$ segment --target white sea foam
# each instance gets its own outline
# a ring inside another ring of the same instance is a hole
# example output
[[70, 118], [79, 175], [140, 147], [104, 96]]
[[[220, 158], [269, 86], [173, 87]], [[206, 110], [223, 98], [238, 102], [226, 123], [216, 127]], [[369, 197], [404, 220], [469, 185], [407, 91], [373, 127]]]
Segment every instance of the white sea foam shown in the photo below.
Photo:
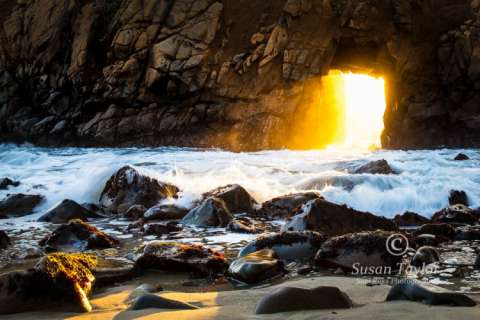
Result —
[[[448, 205], [448, 194], [450, 189], [464, 190], [468, 195], [472, 207], [480, 206], [480, 154], [478, 150], [392, 151], [379, 151], [374, 153], [337, 149], [329, 149], [321, 151], [268, 151], [253, 153], [236, 153], [214, 150], [199, 150], [175, 148], [140, 149], [88, 149], [72, 148], [52, 149], [26, 146], [0, 145], [0, 177], [8, 176], [22, 182], [20, 187], [0, 192], [0, 199], [13, 192], [36, 193], [44, 195], [47, 200], [31, 215], [13, 221], [33, 221], [46, 210], [66, 198], [80, 202], [96, 202], [108, 177], [121, 167], [128, 164], [153, 177], [176, 184], [182, 189], [182, 197], [174, 202], [187, 207], [205, 192], [219, 186], [232, 183], [242, 184], [259, 202], [279, 195], [311, 189], [318, 189], [328, 200], [349, 205], [354, 208], [389, 217], [408, 210], [427, 216]], [[385, 158], [400, 175], [352, 175], [347, 172], [369, 161]], [[451, 161], [459, 151], [471, 156], [472, 161]]]

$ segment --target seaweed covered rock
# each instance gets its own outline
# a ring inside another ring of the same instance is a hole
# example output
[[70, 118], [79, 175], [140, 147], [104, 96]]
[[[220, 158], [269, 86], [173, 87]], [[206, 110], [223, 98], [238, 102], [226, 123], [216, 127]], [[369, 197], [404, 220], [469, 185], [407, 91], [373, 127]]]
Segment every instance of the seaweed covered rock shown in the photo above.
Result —
[[149, 209], [144, 213], [143, 218], [145, 221], [158, 220], [176, 220], [183, 219], [188, 212], [188, 210], [182, 207], [170, 204], [163, 204], [161, 205], [157, 205]]
[[432, 217], [432, 222], [441, 223], [447, 223], [468, 224], [470, 225], [478, 223], [480, 216], [477, 212], [473, 210], [462, 204], [456, 204], [451, 206], [450, 206], [439, 211], [435, 213]]
[[0, 231], [0, 249], [4, 249], [11, 245], [11, 241], [9, 237], [5, 231], [1, 230]]
[[374, 230], [380, 229], [389, 231], [397, 229], [396, 225], [390, 220], [386, 218], [376, 216], [370, 213], [357, 211], [344, 205], [340, 205], [321, 199], [317, 199], [309, 202], [302, 207], [295, 216], [289, 219], [283, 227], [281, 231], [302, 231], [307, 230], [318, 231], [330, 236], [338, 235], [355, 232]]
[[0, 201], [0, 218], [3, 217], [5, 218], [10, 217], [18, 217], [27, 215], [33, 212], [34, 209], [44, 200], [44, 196], [33, 194], [23, 194], [22, 193], [9, 195], [6, 199]]
[[347, 294], [346, 294], [336, 287], [329, 287], [323, 286], [311, 289], [307, 289], [294, 287], [281, 287], [274, 290], [260, 300], [256, 307], [255, 314], [271, 314], [285, 312], [308, 310], [331, 309], [345, 309], [353, 307], [353, 303]]
[[93, 218], [98, 218], [99, 216], [95, 213], [82, 206], [74, 201], [69, 199], [66, 199], [40, 217], [38, 221], [42, 222], [61, 223], [65, 223], [69, 221], [74, 219], [78, 219], [84, 221]]
[[383, 159], [375, 161], [372, 161], [358, 168], [353, 172], [356, 174], [386, 174], [384, 175], [392, 174], [396, 174], [396, 173], [390, 166], [386, 160]]
[[[363, 232], [344, 235], [331, 238], [324, 242], [320, 249], [315, 256], [315, 264], [320, 267], [340, 267], [349, 270], [359, 270], [365, 267], [390, 267], [394, 271], [402, 260], [401, 256], [391, 254], [387, 249], [387, 239], [395, 233], [390, 232], [380, 231], [373, 231], [371, 232]], [[398, 244], [397, 247], [404, 246], [408, 244]]]
[[287, 218], [292, 216], [299, 207], [312, 200], [322, 198], [318, 193], [314, 192], [307, 192], [303, 193], [298, 193], [280, 196], [267, 201], [263, 203], [261, 207], [257, 212], [259, 215], [271, 218]]
[[10, 187], [16, 187], [20, 185], [20, 183], [19, 181], [15, 181], [7, 177], [5, 177], [0, 179], [0, 190], [5, 190], [9, 188]]
[[398, 227], [409, 227], [420, 226], [429, 222], [430, 220], [416, 213], [410, 212], [406, 212], [400, 215], [396, 215], [393, 220]]
[[249, 284], [253, 284], [261, 282], [281, 274], [285, 272], [283, 264], [277, 257], [274, 251], [269, 249], [263, 249], [238, 258], [231, 263], [228, 269], [228, 275], [234, 279]]
[[179, 190], [176, 186], [168, 183], [160, 182], [155, 179], [142, 174], [132, 167], [126, 166], [118, 170], [107, 182], [100, 196], [100, 203], [105, 210], [114, 214], [124, 214], [132, 205], [142, 205], [148, 208], [152, 207], [159, 203], [163, 199], [176, 196]]
[[455, 190], [451, 190], [449, 193], [449, 204], [452, 205], [460, 204], [466, 206], [470, 205], [469, 204], [468, 197], [465, 191]]
[[228, 267], [227, 261], [224, 255], [218, 252], [201, 245], [194, 245], [156, 241], [150, 243], [145, 246], [143, 253], [136, 261], [136, 266], [142, 269], [155, 269], [168, 271], [185, 272], [189, 272], [205, 276], [213, 276], [223, 274]]
[[235, 213], [252, 212], [254, 209], [254, 205], [257, 204], [256, 200], [241, 186], [237, 184], [232, 184], [223, 186], [210, 191], [204, 194], [204, 197], [207, 198], [214, 197], [222, 199], [225, 203], [230, 212]]
[[212, 197], [205, 200], [198, 206], [189, 211], [187, 215], [182, 219], [182, 223], [189, 225], [201, 226], [208, 227], [226, 227], [229, 222], [234, 218], [232, 214], [227, 207], [225, 203], [222, 199]]
[[438, 252], [435, 248], [428, 246], [423, 246], [418, 249], [413, 257], [412, 256], [411, 265], [412, 265], [416, 267], [420, 267], [428, 265], [432, 263], [440, 261], [440, 256]]
[[119, 245], [119, 241], [90, 225], [79, 220], [73, 220], [66, 224], [62, 225], [55, 230], [49, 235], [40, 241], [40, 245], [44, 246], [57, 251], [81, 251], [93, 249], [99, 249], [115, 247]]
[[278, 255], [279, 259], [289, 261], [301, 260], [302, 261], [308, 261], [313, 259], [316, 253], [327, 238], [322, 233], [307, 231], [302, 231], [300, 232], [285, 232], [274, 234], [262, 235], [255, 240], [249, 243], [239, 252], [238, 256], [242, 257], [254, 252], [264, 249], [272, 249]]

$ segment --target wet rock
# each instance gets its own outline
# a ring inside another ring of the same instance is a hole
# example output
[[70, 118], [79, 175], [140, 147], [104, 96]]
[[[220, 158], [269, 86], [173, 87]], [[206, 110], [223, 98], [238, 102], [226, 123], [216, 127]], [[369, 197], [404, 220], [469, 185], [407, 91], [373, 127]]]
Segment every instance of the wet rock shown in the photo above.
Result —
[[416, 267], [420, 267], [428, 265], [432, 263], [440, 261], [440, 256], [438, 252], [435, 248], [428, 246], [423, 246], [418, 249], [416, 253], [413, 257], [411, 261], [411, 265]]
[[44, 246], [57, 251], [62, 251], [66, 252], [70, 251], [81, 251], [93, 249], [102, 249], [115, 247], [119, 245], [119, 241], [90, 225], [79, 220], [73, 220], [66, 224], [62, 225], [55, 230], [49, 235], [40, 241], [40, 245]]
[[429, 223], [431, 224], [426, 224], [422, 226], [417, 230], [415, 232], [416, 235], [426, 234], [430, 234], [438, 237], [438, 236], [446, 238], [452, 240], [455, 236], [455, 228], [452, 226], [446, 223]]
[[263, 235], [248, 244], [239, 252], [238, 256], [242, 257], [254, 252], [264, 249], [272, 249], [278, 256], [281, 260], [292, 261], [300, 260], [303, 261], [308, 261], [313, 259], [316, 253], [327, 238], [319, 232], [304, 231], [302, 232], [286, 232], [270, 235]]
[[376, 216], [370, 213], [357, 211], [344, 205], [338, 205], [327, 201], [323, 199], [317, 199], [309, 202], [302, 207], [295, 216], [287, 220], [286, 224], [282, 227], [282, 231], [302, 231], [307, 230], [318, 231], [330, 236], [362, 231], [382, 229], [383, 230], [397, 230], [396, 226], [391, 220], [381, 217]]
[[271, 218], [285, 218], [290, 217], [294, 214], [295, 210], [310, 201], [315, 199], [319, 199], [323, 198], [317, 193], [313, 192], [308, 192], [306, 193], [299, 193], [286, 195], [275, 198], [270, 200], [263, 203], [261, 207], [258, 211], [258, 214], [264, 216]]
[[353, 307], [353, 303], [347, 294], [346, 294], [335, 287], [319, 287], [311, 289], [298, 288], [294, 287], [282, 287], [274, 290], [260, 300], [256, 307], [255, 314], [270, 314], [284, 312], [307, 310], [330, 309], [345, 309]]
[[221, 199], [217, 198], [209, 198], [205, 200], [198, 206], [189, 211], [187, 215], [182, 219], [182, 223], [189, 225], [201, 226], [210, 227], [226, 227], [229, 222], [233, 219], [233, 216], [226, 206], [225, 202]]
[[393, 220], [398, 227], [409, 227], [420, 226], [429, 222], [430, 220], [416, 213], [410, 212], [406, 212], [401, 215], [396, 215]]
[[469, 206], [468, 197], [465, 191], [453, 190], [451, 190], [449, 194], [449, 204], [452, 205], [460, 204], [465, 206]]
[[460, 153], [453, 159], [456, 161], [463, 161], [470, 160], [470, 159], [466, 154]]
[[476, 302], [464, 294], [447, 292], [435, 291], [428, 289], [414, 281], [406, 281], [395, 285], [390, 290], [386, 299], [388, 301], [404, 300], [424, 303], [430, 305], [441, 305], [465, 307], [472, 307], [476, 305]]
[[149, 209], [145, 212], [143, 217], [145, 221], [158, 220], [178, 220], [184, 218], [188, 212], [188, 210], [184, 208], [175, 205], [168, 204], [164, 205], [158, 205], [153, 207]]
[[436, 213], [432, 217], [432, 222], [443, 223], [448, 223], [467, 224], [471, 225], [477, 223], [479, 219], [480, 215], [478, 213], [464, 205], [460, 204], [456, 204], [442, 210]]
[[5, 231], [1, 230], [0, 231], [0, 249], [6, 249], [10, 244], [11, 246], [11, 241], [9, 237]]
[[478, 255], [477, 256], [474, 263], [475, 268], [478, 268], [476, 269], [480, 268], [480, 254]]
[[175, 300], [169, 299], [155, 295], [156, 294], [147, 293], [149, 294], [144, 294], [135, 299], [131, 307], [132, 310], [141, 310], [153, 308], [154, 309], [167, 309], [184, 310], [199, 309], [199, 307], [190, 304]]
[[440, 244], [451, 241], [449, 240], [451, 239], [441, 236], [436, 236], [432, 234], [421, 234], [414, 236], [413, 241], [417, 247], [428, 246], [438, 247]]
[[465, 227], [460, 227], [455, 229], [456, 234], [455, 235], [454, 240], [457, 241], [476, 241], [480, 240], [480, 227], [478, 226], [463, 226]]
[[148, 235], [155, 235], [159, 236], [173, 232], [177, 232], [182, 230], [182, 226], [181, 228], [176, 222], [167, 222], [169, 223], [159, 224], [149, 224], [144, 227], [145, 229], [145, 234]]
[[7, 187], [16, 187], [20, 185], [20, 183], [19, 181], [15, 181], [7, 177], [5, 177], [0, 179], [0, 190], [5, 190], [9, 188]]
[[40, 195], [20, 194], [13, 194], [8, 196], [4, 201], [0, 201], [0, 217], [18, 217], [27, 215], [33, 212], [33, 211], [44, 199], [44, 197]]
[[168, 271], [185, 272], [190, 272], [201, 275], [213, 276], [223, 274], [228, 267], [227, 261], [223, 254], [201, 245], [193, 245], [177, 243], [169, 243], [158, 241], [149, 243], [145, 247], [143, 253], [136, 261], [136, 266], [142, 269], [155, 269]]
[[298, 274], [301, 275], [306, 275], [312, 272], [313, 270], [314, 269], [310, 266], [306, 266], [299, 268], [297, 271]]
[[251, 219], [245, 218], [235, 218], [231, 221], [230, 221], [226, 228], [227, 231], [229, 231], [237, 233], [257, 233], [262, 231], [261, 229], [257, 229], [254, 222], [253, 223]]
[[141, 218], [144, 218], [144, 213], [148, 210], [142, 205], [133, 205], [125, 212], [124, 217], [131, 220], [137, 220]]
[[177, 187], [171, 184], [160, 182], [153, 178], [144, 175], [140, 173], [135, 169], [129, 166], [125, 166], [117, 171], [107, 182], [102, 192], [100, 199], [100, 203], [108, 212], [113, 213], [124, 214], [132, 205], [142, 205], [148, 208], [152, 207], [159, 203], [163, 199], [176, 196], [179, 190]]
[[281, 274], [285, 271], [282, 263], [277, 257], [274, 251], [267, 249], [262, 249], [264, 250], [257, 251], [236, 259], [230, 265], [228, 269], [228, 274], [233, 278], [239, 281], [249, 284], [255, 284], [271, 278]]
[[[340, 267], [349, 270], [358, 270], [362, 267], [371, 267], [375, 266], [391, 267], [394, 271], [402, 260], [401, 256], [393, 255], [387, 251], [387, 239], [394, 234], [393, 232], [377, 231], [365, 232], [348, 234], [331, 238], [324, 242], [315, 257], [315, 264], [320, 267]], [[400, 247], [401, 243], [396, 246]]]
[[98, 257], [96, 266], [93, 272], [96, 279], [95, 284], [100, 286], [111, 285], [119, 282], [123, 282], [131, 279], [134, 277], [139, 275], [139, 270], [136, 269], [134, 262], [125, 258], [115, 257], [110, 257]]
[[353, 172], [356, 174], [387, 174], [385, 175], [392, 174], [397, 174], [390, 166], [386, 160], [382, 159], [383, 160], [372, 161], [360, 167]]
[[74, 219], [79, 219], [83, 221], [93, 218], [98, 218], [99, 216], [95, 213], [85, 208], [74, 201], [69, 199], [65, 199], [59, 204], [57, 206], [50, 210], [39, 218], [38, 221], [43, 222], [60, 223], [64, 223]]
[[225, 203], [228, 209], [233, 213], [237, 213], [252, 212], [254, 209], [254, 205], [257, 204], [256, 200], [241, 186], [237, 184], [231, 184], [215, 189], [204, 194], [204, 197], [207, 198], [214, 197], [222, 199]]

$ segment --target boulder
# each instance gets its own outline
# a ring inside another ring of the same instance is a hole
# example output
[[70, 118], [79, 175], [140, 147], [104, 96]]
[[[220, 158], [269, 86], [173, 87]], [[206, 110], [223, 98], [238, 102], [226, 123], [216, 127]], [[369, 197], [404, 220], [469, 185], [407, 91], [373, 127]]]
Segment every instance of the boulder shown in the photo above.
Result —
[[465, 227], [460, 227], [455, 229], [455, 235], [454, 240], [457, 241], [466, 241], [464, 240], [471, 241], [480, 241], [480, 227], [478, 226], [463, 226]]
[[291, 287], [281, 287], [274, 290], [260, 300], [256, 307], [255, 314], [271, 314], [283, 312], [287, 312], [307, 310], [334, 309], [347, 309], [353, 307], [353, 303], [347, 294], [346, 294], [336, 287], [329, 287], [324, 286], [310, 289]]
[[159, 236], [173, 232], [177, 232], [182, 230], [182, 227], [180, 226], [175, 222], [167, 222], [169, 223], [159, 224], [158, 223], [152, 224], [148, 224], [144, 227], [145, 231], [144, 233], [147, 235], [154, 235]]
[[453, 190], [451, 190], [449, 194], [449, 204], [451, 205], [455, 205], [460, 204], [465, 206], [469, 206], [468, 197], [465, 191]]
[[170, 204], [164, 204], [162, 205], [157, 205], [149, 209], [144, 213], [143, 217], [145, 221], [158, 220], [178, 220], [184, 218], [188, 212], [188, 210], [178, 206]]
[[448, 207], [437, 212], [432, 216], [432, 222], [439, 223], [467, 224], [471, 225], [478, 223], [480, 216], [477, 212], [471, 209], [464, 205], [460, 204], [456, 204]]
[[176, 196], [179, 190], [176, 186], [168, 183], [160, 182], [153, 178], [144, 175], [140, 173], [135, 169], [129, 166], [125, 166], [117, 171], [107, 182], [100, 196], [100, 204], [109, 212], [115, 214], [124, 214], [132, 205], [142, 205], [149, 208], [154, 206], [164, 199]]
[[131, 220], [137, 220], [143, 218], [144, 218], [144, 213], [148, 210], [142, 205], [133, 205], [125, 212], [124, 217]]
[[355, 232], [381, 229], [386, 231], [396, 230], [397, 228], [391, 220], [381, 217], [376, 216], [370, 213], [357, 211], [346, 206], [329, 202], [323, 199], [317, 199], [309, 202], [302, 207], [295, 216], [287, 220], [286, 224], [282, 227], [282, 231], [302, 231], [307, 230], [318, 231], [330, 236], [338, 235]]
[[71, 220], [75, 219], [79, 219], [83, 221], [93, 218], [98, 218], [99, 216], [95, 213], [85, 208], [74, 201], [69, 199], [64, 199], [61, 203], [57, 205], [52, 209], [51, 209], [39, 218], [38, 221], [42, 222], [61, 223], [65, 223]]
[[455, 228], [452, 226], [446, 223], [430, 223], [422, 226], [418, 229], [415, 231], [415, 235], [430, 234], [438, 237], [442, 237], [451, 240], [455, 237]]
[[10, 187], [16, 187], [20, 185], [20, 183], [19, 181], [15, 181], [7, 177], [5, 177], [0, 179], [0, 190], [5, 190], [9, 188]]
[[430, 220], [416, 213], [410, 212], [406, 212], [401, 215], [396, 215], [393, 220], [398, 227], [413, 227], [420, 226], [429, 222]]
[[253, 284], [261, 282], [281, 274], [285, 272], [282, 262], [277, 259], [275, 252], [269, 249], [263, 249], [238, 258], [231, 263], [228, 269], [228, 275], [234, 279], [249, 284]]
[[13, 194], [8, 196], [4, 201], [0, 201], [0, 217], [19, 217], [27, 215], [33, 212], [33, 211], [44, 199], [44, 197], [40, 195], [31, 194]]
[[264, 231], [261, 229], [257, 229], [256, 225], [255, 224], [251, 219], [247, 218], [235, 218], [229, 222], [226, 228], [227, 231], [230, 231], [236, 233], [258, 233]]
[[135, 299], [131, 307], [131, 310], [157, 309], [187, 310], [195, 309], [199, 309], [199, 307], [190, 304], [175, 300], [169, 299], [150, 293], [145, 294], [141, 295]]
[[242, 257], [257, 251], [265, 249], [271, 249], [278, 255], [279, 259], [287, 261], [309, 261], [313, 259], [316, 253], [327, 238], [323, 235], [321, 233], [309, 231], [302, 231], [300, 232], [285, 232], [267, 235], [262, 235], [255, 240], [249, 243], [243, 248], [242, 248], [237, 256]]
[[141, 269], [154, 269], [178, 272], [190, 272], [201, 275], [213, 276], [223, 274], [228, 267], [227, 261], [224, 255], [218, 252], [201, 245], [195, 245], [167, 242], [155, 241], [146, 245], [142, 255], [136, 260], [136, 266]]
[[315, 257], [315, 264], [320, 267], [338, 267], [348, 270], [355, 270], [357, 273], [360, 268], [371, 267], [389, 267], [395, 270], [399, 267], [399, 263], [402, 261], [402, 257], [390, 253], [387, 249], [387, 239], [394, 234], [393, 232], [377, 231], [365, 232], [348, 234], [331, 238], [324, 242]]
[[386, 174], [384, 175], [393, 174], [397, 174], [390, 166], [386, 160], [382, 159], [383, 160], [372, 161], [366, 164], [361, 166], [354, 171], [354, 174]]
[[9, 237], [5, 231], [1, 230], [0, 231], [0, 249], [6, 249], [10, 244], [11, 246], [11, 241]]
[[454, 159], [456, 161], [463, 161], [470, 160], [470, 159], [466, 154], [460, 153], [459, 154], [458, 153]]
[[232, 214], [226, 206], [225, 202], [219, 198], [207, 198], [198, 206], [189, 211], [186, 216], [182, 219], [182, 223], [189, 225], [201, 226], [208, 227], [226, 227], [229, 222], [234, 218]]
[[449, 240], [451, 239], [441, 236], [436, 236], [432, 234], [418, 234], [420, 235], [415, 235], [413, 238], [413, 243], [414, 243], [416, 247], [430, 246], [437, 247], [443, 243], [451, 241]]
[[94, 227], [80, 220], [71, 220], [69, 223], [62, 225], [40, 241], [40, 245], [56, 251], [71, 252], [81, 251], [95, 249], [113, 248], [119, 245], [119, 241]]
[[254, 209], [254, 207], [257, 203], [255, 199], [241, 186], [237, 184], [233, 184], [220, 187], [215, 189], [204, 194], [204, 197], [207, 198], [214, 197], [222, 199], [225, 203], [228, 209], [233, 213], [237, 213], [252, 212]]
[[413, 257], [411, 261], [411, 265], [416, 267], [420, 267], [428, 265], [432, 263], [440, 261], [440, 256], [438, 252], [435, 248], [428, 246], [423, 246], [418, 249]]
[[259, 215], [264, 216], [270, 218], [287, 218], [292, 216], [298, 208], [310, 201], [315, 199], [319, 199], [323, 198], [317, 193], [313, 192], [307, 192], [305, 193], [298, 193], [281, 196], [267, 201], [263, 203], [261, 207], [257, 212]]

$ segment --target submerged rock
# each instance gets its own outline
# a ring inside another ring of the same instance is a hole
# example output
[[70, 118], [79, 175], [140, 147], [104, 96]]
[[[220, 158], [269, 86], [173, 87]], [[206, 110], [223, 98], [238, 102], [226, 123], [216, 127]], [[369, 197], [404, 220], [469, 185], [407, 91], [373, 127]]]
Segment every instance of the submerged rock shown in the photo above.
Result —
[[143, 217], [145, 221], [158, 220], [176, 220], [183, 219], [189, 211], [186, 209], [175, 205], [167, 204], [157, 205], [149, 209], [144, 213]]
[[159, 224], [149, 224], [144, 227], [145, 229], [145, 234], [148, 235], [155, 235], [159, 236], [173, 232], [177, 232], [182, 230], [182, 227], [180, 226], [175, 222], [167, 222], [169, 223]]
[[273, 249], [281, 260], [292, 261], [298, 260], [305, 261], [312, 260], [326, 238], [323, 234], [316, 232], [304, 231], [302, 232], [286, 232], [270, 235], [263, 235], [248, 244], [239, 252], [238, 256], [241, 257], [245, 256], [253, 252], [264, 249]]
[[179, 190], [176, 186], [168, 183], [164, 183], [140, 173], [135, 169], [129, 166], [125, 166], [117, 171], [107, 182], [101, 194], [100, 203], [105, 210], [111, 213], [124, 214], [132, 205], [142, 205], [148, 208], [152, 207], [159, 203], [163, 199], [176, 196]]
[[15, 181], [7, 177], [5, 177], [0, 179], [0, 190], [5, 190], [9, 188], [7, 187], [16, 187], [20, 185], [20, 183], [19, 181]]
[[324, 242], [315, 257], [315, 264], [320, 267], [340, 267], [348, 270], [352, 270], [367, 267], [389, 267], [393, 270], [399, 267], [398, 265], [402, 260], [401, 256], [393, 255], [387, 251], [387, 239], [394, 234], [393, 232], [377, 231], [365, 232], [348, 234], [331, 238]]
[[344, 205], [338, 205], [327, 201], [323, 199], [317, 199], [309, 202], [302, 207], [295, 216], [288, 220], [282, 228], [282, 231], [300, 231], [309, 230], [318, 231], [331, 236], [344, 234], [348, 233], [380, 229], [389, 231], [398, 229], [394, 223], [390, 220], [383, 217], [379, 217], [369, 213], [357, 211]]
[[432, 222], [447, 223], [469, 224], [471, 225], [477, 223], [479, 220], [480, 216], [478, 213], [464, 205], [460, 204], [456, 204], [443, 209], [436, 213], [432, 217]]
[[228, 269], [228, 274], [233, 278], [239, 281], [249, 284], [254, 284], [274, 277], [285, 272], [283, 264], [277, 257], [274, 251], [267, 249], [263, 249], [238, 258], [231, 263]]
[[99, 249], [115, 247], [119, 245], [119, 241], [90, 225], [79, 220], [73, 220], [59, 227], [50, 235], [40, 241], [40, 245], [44, 246], [57, 251], [81, 251], [93, 249]]
[[452, 205], [460, 204], [465, 206], [469, 206], [468, 197], [465, 191], [453, 190], [451, 190], [449, 194], [449, 204]]
[[141, 310], [153, 308], [156, 309], [167, 309], [184, 310], [199, 309], [199, 307], [190, 304], [175, 300], [165, 298], [151, 293], [147, 293], [142, 295], [135, 299], [131, 307], [132, 310]]
[[259, 210], [257, 214], [271, 218], [286, 218], [290, 217], [294, 214], [295, 210], [303, 205], [308, 202], [315, 199], [323, 199], [318, 193], [312, 192], [308, 192], [304, 193], [298, 193], [286, 195], [274, 198], [268, 201], [264, 202]]
[[397, 174], [390, 166], [386, 160], [382, 159], [383, 160], [372, 161], [360, 167], [353, 172], [356, 174], [387, 174], [385, 175], [392, 174]]
[[252, 212], [254, 209], [254, 205], [257, 204], [256, 200], [241, 186], [237, 184], [232, 184], [217, 188], [204, 194], [204, 197], [207, 198], [214, 197], [222, 199], [225, 203], [230, 212], [235, 213]]
[[201, 275], [213, 275], [223, 274], [228, 267], [227, 261], [223, 254], [201, 245], [194, 245], [156, 241], [150, 243], [145, 246], [143, 253], [136, 261], [136, 266], [142, 269], [156, 269], [168, 271], [185, 272], [192, 272]]
[[9, 237], [5, 231], [1, 230], [0, 231], [0, 249], [6, 249], [10, 244], [11, 246], [11, 241]]
[[42, 222], [61, 223], [65, 223], [71, 220], [75, 219], [79, 219], [83, 221], [86, 221], [91, 218], [98, 218], [99, 216], [95, 213], [85, 208], [79, 204], [74, 201], [69, 199], [65, 199], [59, 204], [57, 206], [50, 210], [39, 218], [38, 221]]
[[141, 205], [133, 205], [125, 212], [124, 217], [131, 220], [137, 220], [145, 217], [144, 216], [144, 215], [147, 210], [147, 209], [145, 206]]
[[331, 309], [345, 309], [353, 307], [353, 303], [347, 294], [346, 294], [336, 287], [325, 287], [327, 286], [310, 289], [292, 287], [282, 287], [274, 290], [260, 300], [256, 307], [255, 314], [271, 314], [275, 313], [308, 310]]
[[32, 213], [35, 208], [44, 200], [44, 196], [33, 194], [23, 194], [22, 193], [9, 195], [4, 201], [0, 201], [0, 217], [19, 217], [27, 215]]
[[429, 222], [430, 220], [416, 213], [410, 212], [406, 212], [401, 215], [396, 215], [393, 220], [398, 227], [409, 227], [420, 226]]
[[182, 219], [182, 223], [189, 225], [201, 226], [210, 227], [226, 227], [229, 222], [233, 219], [233, 215], [226, 206], [225, 202], [219, 198], [207, 198], [198, 206], [189, 211], [187, 215]]
[[470, 160], [470, 159], [466, 154], [460, 153], [459, 154], [458, 153], [454, 159], [456, 161], [463, 161]]
[[435, 248], [428, 246], [423, 246], [418, 249], [416, 253], [413, 257], [410, 264], [416, 267], [420, 267], [428, 265], [432, 263], [440, 261], [440, 256], [438, 252]]
[[444, 305], [448, 306], [471, 307], [475, 306], [477, 303], [469, 297], [463, 294], [447, 292], [436, 292], [428, 289], [413, 281], [406, 281], [395, 285], [390, 290], [385, 301], [405, 300], [424, 303], [430, 305]]

